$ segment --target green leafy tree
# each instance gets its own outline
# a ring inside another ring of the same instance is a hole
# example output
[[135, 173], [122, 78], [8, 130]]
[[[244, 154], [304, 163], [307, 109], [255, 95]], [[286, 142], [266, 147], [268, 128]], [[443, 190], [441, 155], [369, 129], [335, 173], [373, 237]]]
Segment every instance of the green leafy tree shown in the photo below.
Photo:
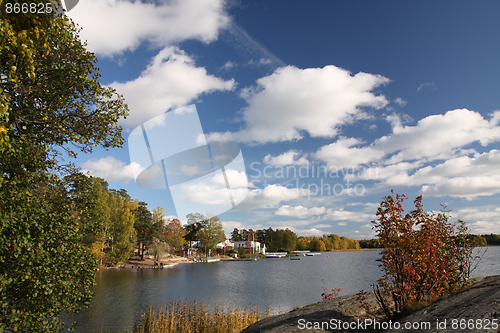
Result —
[[495, 234], [488, 234], [490, 235], [485, 234], [481, 236], [486, 240], [487, 245], [500, 245], [500, 236]]
[[107, 189], [107, 182], [98, 177], [86, 176], [80, 173], [74, 173], [65, 177], [64, 180], [68, 185], [70, 194], [75, 200], [76, 204], [74, 213], [78, 215], [78, 219], [80, 223], [84, 238], [83, 242], [88, 247], [96, 241], [101, 242], [107, 229], [110, 224], [110, 209], [108, 205], [108, 199], [109, 195]]
[[326, 248], [324, 243], [323, 240], [318, 237], [313, 237], [313, 238], [310, 243], [309, 246], [310, 251], [318, 252], [322, 252], [326, 251]]
[[203, 228], [199, 231], [200, 239], [203, 244], [207, 249], [214, 250], [217, 244], [224, 241], [226, 238], [224, 233], [223, 226], [218, 216], [210, 216], [206, 218]]
[[130, 256], [133, 246], [132, 237], [134, 230], [135, 217], [133, 211], [138, 209], [139, 202], [137, 200], [133, 201], [124, 190], [120, 191], [111, 191], [110, 199], [111, 221], [111, 243], [112, 249], [109, 255], [110, 257], [115, 263], [127, 260]]
[[291, 251], [295, 250], [297, 238], [297, 235], [292, 231], [287, 228], [283, 232], [283, 247]]
[[90, 287], [94, 282], [95, 260], [83, 245], [83, 228], [80, 218], [86, 214], [79, 201], [83, 196], [74, 197], [57, 175], [68, 174], [74, 171], [71, 163], [61, 164], [60, 153], [65, 151], [73, 158], [77, 151], [90, 152], [94, 146], [117, 147], [122, 146], [121, 128], [116, 125], [118, 119], [128, 113], [122, 98], [111, 89], [100, 86], [95, 57], [80, 40], [75, 26], [66, 16], [55, 18], [48, 15], [5, 13], [5, 0], [0, 2], [0, 267], [0, 330], [31, 332], [53, 332], [61, 329], [59, 316], [62, 311], [74, 312], [90, 302]]

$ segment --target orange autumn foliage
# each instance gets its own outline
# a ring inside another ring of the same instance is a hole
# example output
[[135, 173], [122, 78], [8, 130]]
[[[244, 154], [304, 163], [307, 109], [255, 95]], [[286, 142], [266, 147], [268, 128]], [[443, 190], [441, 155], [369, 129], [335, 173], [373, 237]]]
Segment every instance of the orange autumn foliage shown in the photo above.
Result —
[[418, 302], [428, 298], [435, 299], [451, 292], [459, 290], [466, 286], [469, 278], [471, 265], [473, 244], [466, 236], [467, 228], [462, 220], [456, 225], [448, 223], [449, 218], [447, 210], [437, 214], [423, 211], [422, 196], [417, 197], [414, 202], [415, 209], [404, 215], [403, 203], [407, 196], [399, 195], [385, 197], [381, 203], [376, 214], [377, 220], [372, 222], [377, 236], [385, 247], [382, 252], [381, 265], [384, 274], [374, 289], [379, 304], [387, 317], [391, 317], [402, 311], [403, 307], [413, 302]]

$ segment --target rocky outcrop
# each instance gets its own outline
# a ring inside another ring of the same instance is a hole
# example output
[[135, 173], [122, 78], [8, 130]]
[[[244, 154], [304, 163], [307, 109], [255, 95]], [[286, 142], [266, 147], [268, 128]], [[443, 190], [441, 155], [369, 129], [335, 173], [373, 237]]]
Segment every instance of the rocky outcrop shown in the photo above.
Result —
[[[424, 308], [396, 322], [383, 322], [378, 319], [376, 329], [370, 332], [379, 332], [383, 329], [390, 328], [382, 332], [390, 333], [397, 332], [457, 332], [484, 332], [493, 333], [500, 332], [500, 275], [481, 280], [462, 292]], [[241, 333], [256, 333], [260, 332], [273, 333], [306, 332], [367, 332], [367, 324], [375, 322], [360, 305], [355, 296], [343, 296], [333, 299], [320, 302], [296, 309], [287, 313], [269, 317], [253, 324]], [[368, 295], [367, 300], [374, 308], [377, 304], [372, 293]], [[405, 325], [409, 325], [407, 330]]]
[[[281, 314], [266, 318], [251, 325], [241, 333], [256, 333], [260, 332], [273, 333], [308, 332], [327, 332], [331, 331], [340, 332], [345, 332], [341, 329], [335, 329], [345, 322], [356, 322], [364, 323], [365, 318], [369, 318], [365, 310], [354, 295], [338, 297], [330, 300], [326, 300], [295, 309], [287, 313]], [[370, 292], [365, 300], [373, 307], [377, 307], [374, 295]], [[349, 329], [348, 332], [362, 332], [362, 330], [354, 329]]]
[[[474, 284], [466, 290], [451, 297], [432, 304], [397, 321], [403, 329], [393, 329], [385, 330], [384, 333], [403, 332], [415, 332], [414, 328], [404, 329], [405, 325], [410, 325], [420, 326], [418, 332], [424, 332], [428, 333], [435, 332], [473, 333], [486, 332], [492, 333], [500, 331], [500, 276], [486, 278]], [[422, 329], [424, 323], [429, 323], [431, 328], [426, 327]]]

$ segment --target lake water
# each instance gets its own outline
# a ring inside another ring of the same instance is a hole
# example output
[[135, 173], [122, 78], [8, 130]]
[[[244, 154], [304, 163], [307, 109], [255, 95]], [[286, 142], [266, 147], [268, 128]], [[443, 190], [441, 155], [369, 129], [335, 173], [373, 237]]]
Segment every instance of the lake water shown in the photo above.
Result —
[[[182, 264], [170, 269], [118, 269], [102, 270], [96, 274], [96, 285], [93, 289], [94, 295], [91, 306], [72, 318], [80, 324], [75, 332], [126, 332], [132, 329], [134, 321], [151, 305], [161, 306], [170, 301], [187, 298], [191, 300], [204, 301], [208, 304], [255, 305], [264, 310], [268, 307], [272, 312], [287, 311], [299, 306], [321, 301], [322, 287], [343, 289], [340, 295], [355, 294], [362, 289], [371, 291], [371, 285], [382, 275], [376, 259], [380, 258], [379, 251], [346, 251], [344, 252], [326, 252], [316, 256], [300, 257], [301, 261], [285, 258], [250, 261], [222, 262], [203, 264]], [[500, 275], [500, 247], [480, 248], [480, 252], [487, 250], [472, 276]]]

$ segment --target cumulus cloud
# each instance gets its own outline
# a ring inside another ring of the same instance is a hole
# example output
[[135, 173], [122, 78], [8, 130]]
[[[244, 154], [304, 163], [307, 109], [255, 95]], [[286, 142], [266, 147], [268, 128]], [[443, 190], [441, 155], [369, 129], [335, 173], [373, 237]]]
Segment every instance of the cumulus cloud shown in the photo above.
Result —
[[384, 95], [376, 95], [372, 91], [376, 88], [389, 82], [386, 77], [361, 72], [353, 76], [349, 71], [333, 66], [326, 66], [322, 68], [301, 69], [291, 66], [287, 66], [276, 70], [273, 74], [259, 79], [256, 87], [244, 89], [242, 96], [249, 104], [243, 111], [244, 128], [238, 132], [212, 133], [208, 139], [218, 141], [234, 141], [263, 144], [270, 142], [281, 142], [301, 139], [306, 131], [311, 137], [333, 138], [337, 135], [339, 127], [356, 119], [367, 117], [362, 107], [371, 107], [377, 109], [385, 107], [388, 103]]
[[422, 192], [434, 196], [442, 196], [446, 195], [470, 198], [482, 195], [490, 195], [500, 192], [498, 172], [500, 165], [500, 153], [494, 149], [489, 152], [479, 153], [468, 147], [473, 143], [477, 142], [484, 146], [500, 141], [499, 111], [494, 112], [488, 120], [477, 112], [464, 109], [456, 109], [441, 115], [433, 115], [422, 119], [414, 126], [404, 125], [401, 117], [394, 115], [387, 117], [392, 126], [392, 133], [367, 144], [356, 138], [342, 138], [317, 150], [312, 156], [324, 162], [331, 168], [353, 168], [359, 171], [347, 173], [345, 178], [350, 181], [363, 180], [374, 180], [392, 186], [422, 186]]
[[361, 164], [366, 164], [383, 158], [383, 154], [372, 146], [361, 146], [364, 142], [355, 138], [347, 138], [343, 137], [332, 143], [322, 147], [313, 155], [316, 158], [325, 162], [329, 168], [336, 168], [340, 169], [345, 168], [356, 168]]
[[484, 146], [496, 141], [500, 140], [500, 127], [495, 124], [493, 119], [489, 121], [485, 119], [477, 112], [464, 109], [457, 109], [438, 115], [432, 115], [419, 120], [416, 126], [404, 126], [393, 123], [392, 134], [388, 136], [384, 136], [376, 140], [373, 145], [374, 149], [381, 151], [386, 155], [396, 153], [388, 162], [393, 163], [401, 161], [425, 158], [429, 160], [440, 158], [452, 150], [461, 148], [474, 142], [478, 142]]
[[308, 161], [306, 156], [299, 156], [303, 153], [295, 150], [291, 150], [281, 154], [277, 156], [271, 156], [271, 154], [266, 155], [264, 159], [264, 163], [268, 165], [275, 166], [299, 165], [308, 165]]
[[127, 119], [122, 121], [122, 125], [132, 128], [171, 109], [185, 106], [202, 94], [218, 90], [229, 91], [233, 89], [235, 84], [234, 80], [226, 81], [208, 74], [205, 68], [195, 66], [193, 59], [181, 50], [175, 47], [166, 47], [155, 56], [152, 61], [139, 77], [131, 81], [123, 82], [114, 82], [109, 85], [116, 89], [118, 93], [123, 94], [129, 106], [130, 114]]
[[290, 188], [275, 184], [271, 185], [267, 185], [264, 189], [257, 189], [251, 190], [245, 200], [237, 206], [237, 210], [245, 210], [261, 208], [273, 208], [278, 206], [281, 202], [296, 199], [310, 194], [308, 189]]
[[414, 126], [404, 126], [399, 116], [393, 116], [386, 118], [392, 125], [392, 134], [377, 139], [371, 144], [362, 146], [363, 142], [356, 138], [341, 138], [331, 144], [321, 147], [314, 156], [330, 165], [345, 166], [356, 166], [384, 160], [384, 164], [393, 165], [403, 161], [408, 162], [418, 160], [426, 162], [453, 157], [458, 154], [468, 153], [472, 151], [462, 148], [472, 143], [477, 142], [484, 146], [500, 140], [500, 128], [497, 124], [496, 112], [489, 121], [484, 118], [477, 112], [464, 109], [456, 109], [441, 115], [433, 115], [422, 119]]
[[439, 196], [444, 196], [446, 195], [456, 197], [462, 197], [470, 199], [479, 196], [489, 196], [500, 192], [500, 176], [492, 176], [486, 177], [458, 177], [445, 179], [435, 184], [429, 185], [425, 185], [421, 188], [424, 195]]
[[456, 210], [452, 211], [452, 215], [454, 219], [461, 219], [465, 221], [470, 224], [471, 233], [476, 234], [489, 234], [491, 233], [500, 234], [500, 207], [494, 206], [478, 206], [474, 207], [469, 207]]
[[392, 101], [402, 107], [404, 107], [407, 103], [407, 101], [402, 98], [399, 97], [393, 100], [395, 101]]
[[102, 178], [108, 181], [114, 182], [119, 181], [123, 181], [127, 183], [132, 180], [134, 180], [134, 168], [139, 174], [143, 169], [139, 164], [134, 162], [130, 164], [127, 164], [111, 156], [106, 157], [98, 160], [89, 160], [81, 164], [83, 174], [84, 173], [88, 173], [93, 176]]
[[189, 39], [195, 39], [206, 43], [216, 40], [219, 31], [230, 23], [230, 19], [225, 10], [225, 0], [181, 0], [167, 1], [163, 0], [156, 4], [139, 1], [115, 0], [87, 0], [82, 2], [67, 14], [83, 28], [80, 34], [81, 38], [88, 41], [88, 49], [100, 55], [109, 56], [122, 53], [127, 50], [135, 50], [142, 42], [147, 41], [159, 47], [163, 47]]
[[[418, 169], [411, 175], [408, 173], [422, 163], [399, 163], [395, 165], [382, 168], [371, 174], [376, 174], [387, 184], [392, 186], [399, 185], [415, 186], [422, 185], [422, 193], [426, 195], [437, 196], [443, 196], [462, 197], [470, 199], [479, 196], [488, 196], [496, 193], [500, 193], [500, 177], [498, 173], [500, 166], [500, 152], [495, 149], [484, 153], [475, 153], [473, 157], [465, 156], [456, 157], [434, 166], [426, 166]], [[398, 170], [397, 166], [401, 166]]]
[[276, 215], [295, 217], [302, 219], [310, 217], [316, 215], [320, 215], [325, 213], [326, 209], [325, 207], [316, 207], [308, 208], [301, 206], [294, 206], [284, 205], [279, 207], [275, 214]]
[[[172, 194], [179, 197], [179, 204], [189, 206], [207, 206], [216, 207], [221, 206], [226, 207], [230, 202], [230, 200], [225, 179], [226, 176], [229, 179], [231, 194], [236, 204], [242, 201], [247, 195], [249, 183], [245, 172], [232, 169], [225, 169], [225, 177], [221, 172], [217, 172], [199, 178], [195, 180], [171, 187]], [[193, 172], [197, 170], [189, 170]]]

